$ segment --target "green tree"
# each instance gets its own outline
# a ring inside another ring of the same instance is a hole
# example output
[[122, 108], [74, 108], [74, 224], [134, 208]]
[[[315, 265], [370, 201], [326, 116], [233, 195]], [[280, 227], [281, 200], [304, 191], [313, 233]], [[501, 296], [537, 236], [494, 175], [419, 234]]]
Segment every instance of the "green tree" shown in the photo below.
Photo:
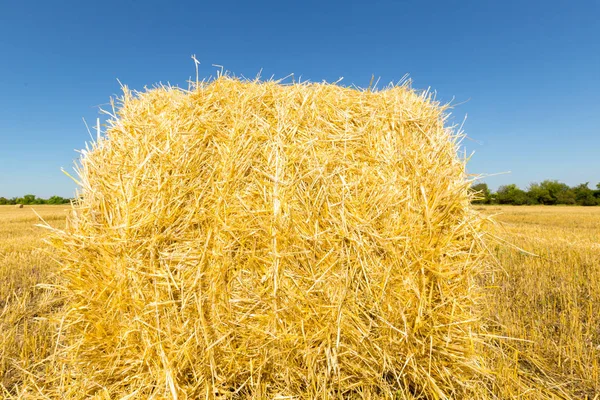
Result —
[[545, 188], [544, 188], [538, 183], [533, 182], [529, 185], [527, 193], [533, 204], [550, 204], [552, 201], [549, 191]]
[[599, 204], [598, 199], [594, 196], [595, 194], [593, 190], [589, 188], [589, 182], [580, 184], [572, 189], [575, 195], [575, 199], [577, 204], [584, 206], [593, 206]]
[[4, 205], [8, 204], [8, 202], [9, 200], [3, 197], [0, 197], [0, 205]]
[[531, 184], [528, 192], [530, 197], [539, 204], [551, 205], [560, 204], [575, 204], [575, 194], [569, 186], [556, 180], [545, 180], [539, 184], [535, 183]]
[[57, 205], [60, 204], [64, 204], [65, 200], [69, 201], [67, 200], [69, 199], [65, 199], [59, 196], [52, 196], [47, 200], [47, 204], [53, 204]]
[[477, 204], [491, 204], [491, 191], [486, 183], [479, 183], [471, 186], [471, 191], [474, 195], [472, 203]]
[[36, 196], [32, 194], [28, 194], [22, 197], [22, 203], [18, 203], [21, 204], [27, 205], [34, 204], [35, 204], [36, 198]]
[[504, 204], [521, 205], [530, 204], [531, 202], [526, 192], [520, 189], [517, 185], [513, 184], [500, 186], [496, 194], [496, 197], [499, 204]]
[[558, 192], [557, 195], [557, 204], [573, 205], [576, 204], [576, 195], [573, 189], [564, 184], [565, 189]]

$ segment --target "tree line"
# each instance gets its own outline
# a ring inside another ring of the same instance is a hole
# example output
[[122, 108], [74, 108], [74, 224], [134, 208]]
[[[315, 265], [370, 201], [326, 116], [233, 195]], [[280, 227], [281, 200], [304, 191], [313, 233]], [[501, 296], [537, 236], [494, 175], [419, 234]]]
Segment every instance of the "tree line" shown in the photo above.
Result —
[[8, 199], [4, 197], [0, 197], [0, 205], [15, 205], [19, 204], [28, 205], [32, 205], [49, 204], [53, 205], [66, 204], [70, 203], [71, 199], [58, 196], [53, 196], [47, 199], [39, 198], [32, 194], [28, 194], [22, 197], [15, 197]]
[[[471, 186], [471, 190], [474, 195], [473, 204], [481, 204], [522, 205], [556, 205], [560, 204], [590, 206], [600, 205], [600, 183], [597, 184], [595, 190], [589, 187], [589, 182], [584, 183], [571, 187], [556, 180], [546, 180], [540, 183], [533, 183], [525, 190], [520, 189], [516, 184], [512, 184], [500, 186], [496, 192], [492, 192], [486, 183], [478, 183]], [[32, 194], [28, 194], [22, 197], [16, 197], [10, 198], [0, 197], [0, 205], [15, 205], [19, 204], [28, 205], [51, 204], [57, 205], [70, 203], [71, 199], [58, 196], [53, 196], [47, 199], [39, 198]]]
[[556, 205], [560, 204], [571, 205], [591, 206], [600, 205], [600, 183], [596, 184], [596, 189], [589, 188], [589, 182], [584, 183], [571, 187], [563, 183], [556, 180], [546, 180], [540, 183], [531, 183], [526, 190], [522, 190], [517, 185], [513, 184], [500, 186], [496, 192], [491, 192], [486, 183], [479, 183], [472, 185], [471, 189], [474, 194], [474, 198], [472, 202], [475, 204], [495, 204], [518, 205]]

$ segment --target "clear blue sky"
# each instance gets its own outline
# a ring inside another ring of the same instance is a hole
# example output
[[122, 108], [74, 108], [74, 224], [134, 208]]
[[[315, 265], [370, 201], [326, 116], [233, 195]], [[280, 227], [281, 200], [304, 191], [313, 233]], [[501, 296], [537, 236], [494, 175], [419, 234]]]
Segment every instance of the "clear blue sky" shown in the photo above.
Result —
[[44, 197], [52, 195], [72, 196], [75, 186], [59, 169], [70, 169], [88, 137], [82, 118], [93, 124], [98, 114], [98, 108], [119, 92], [118, 80], [136, 89], [162, 81], [185, 86], [188, 78], [196, 73], [190, 56], [195, 53], [201, 62], [200, 75], [214, 75], [218, 63], [234, 74], [254, 77], [262, 68], [264, 77], [283, 77], [291, 73], [313, 81], [344, 79], [343, 83], [367, 86], [371, 76], [381, 77], [381, 84], [399, 80], [407, 72], [412, 78], [414, 88], [436, 90], [440, 99], [462, 103], [454, 111], [457, 124], [468, 114], [464, 128], [470, 139], [465, 142], [468, 151], [476, 152], [469, 165], [470, 173], [513, 173], [485, 179], [492, 187], [513, 182], [523, 186], [552, 177], [571, 185], [589, 180], [594, 186], [600, 177], [600, 1], [364, 1], [247, 2], [153, 1], [37, 1], [0, 1], [0, 196], [11, 197], [31, 193]]

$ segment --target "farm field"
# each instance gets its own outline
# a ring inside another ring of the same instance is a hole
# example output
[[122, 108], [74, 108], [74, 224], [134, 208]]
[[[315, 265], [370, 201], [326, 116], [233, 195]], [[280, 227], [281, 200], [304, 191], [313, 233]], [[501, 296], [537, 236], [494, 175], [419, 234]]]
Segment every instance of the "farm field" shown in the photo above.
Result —
[[[27, 385], [29, 374], [25, 371], [33, 371], [43, 374], [46, 366], [43, 360], [51, 353], [53, 332], [51, 324], [45, 318], [57, 305], [48, 292], [36, 287], [37, 284], [51, 282], [57, 265], [44, 250], [43, 237], [47, 234], [47, 230], [34, 226], [40, 222], [30, 206], [19, 209], [12, 206], [0, 206], [0, 395], [0, 399], [11, 396], [22, 397], [26, 394], [16, 390], [16, 385]], [[40, 216], [53, 226], [60, 228], [64, 227], [68, 205], [55, 206], [41, 205], [33, 207]]]
[[[481, 304], [490, 336], [497, 336], [485, 350], [492, 361], [490, 366], [497, 374], [496, 382], [490, 385], [490, 397], [507, 398], [531, 398], [600, 399], [600, 250], [600, 207], [549, 207], [475, 206], [476, 211], [492, 217], [497, 222], [490, 225], [490, 249], [496, 260], [481, 279], [485, 289]], [[52, 283], [58, 267], [44, 247], [42, 240], [47, 231], [33, 226], [39, 221], [32, 209], [54, 227], [64, 227], [67, 206], [27, 206], [20, 210], [12, 206], [0, 206], [0, 398], [22, 398], [32, 394], [52, 365], [44, 361], [53, 351], [55, 345], [54, 328], [47, 318], [55, 308], [60, 307], [45, 288], [35, 285]], [[503, 347], [510, 358], [497, 356], [499, 347]]]
[[505, 397], [515, 398], [525, 393], [516, 390], [523, 382], [539, 391], [530, 398], [541, 398], [544, 391], [549, 396], [580, 399], [600, 398], [600, 281], [600, 207], [524, 206], [480, 206], [475, 209], [493, 217], [498, 223], [490, 231], [500, 239], [513, 245], [494, 244], [493, 253], [497, 259], [498, 269], [485, 277], [487, 287], [484, 305], [491, 328], [499, 335], [522, 339], [505, 341], [502, 345], [510, 346], [516, 365], [510, 370], [508, 360], [498, 360], [499, 386]]

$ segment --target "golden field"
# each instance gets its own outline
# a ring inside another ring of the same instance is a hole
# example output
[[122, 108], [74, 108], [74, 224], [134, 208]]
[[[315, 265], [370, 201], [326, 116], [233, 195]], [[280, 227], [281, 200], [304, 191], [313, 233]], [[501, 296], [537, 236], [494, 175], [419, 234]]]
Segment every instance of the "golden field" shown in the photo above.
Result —
[[[490, 249], [496, 260], [481, 281], [486, 288], [481, 304], [491, 344], [484, 349], [496, 374], [495, 382], [490, 383], [489, 398], [531, 398], [600, 399], [600, 207], [522, 207], [476, 206], [476, 211], [492, 216], [496, 223], [490, 224]], [[56, 329], [47, 318], [59, 306], [46, 287], [38, 284], [51, 284], [58, 267], [43, 243], [46, 230], [33, 226], [40, 222], [33, 209], [51, 225], [60, 228], [64, 225], [67, 206], [34, 206], [17, 209], [13, 206], [0, 206], [0, 398], [19, 398], [36, 397], [36, 392], [43, 392], [42, 384], [53, 385], [43, 379], [54, 366], [45, 359], [53, 354], [56, 344]], [[511, 354], [509, 358], [498, 354]]]
[[562, 398], [587, 399], [600, 398], [600, 207], [524, 206], [487, 206], [475, 208], [499, 221], [491, 230], [499, 238], [491, 250], [497, 259], [497, 270], [486, 277], [485, 284], [489, 287], [484, 306], [491, 327], [497, 334], [522, 340], [506, 340], [501, 345], [510, 347], [514, 356], [513, 370], [509, 369], [510, 362], [504, 360], [497, 363], [500, 386], [506, 398], [516, 398], [523, 395], [513, 383], [516, 378], [522, 382], [529, 382], [534, 394], [527, 397], [540, 398], [545, 394]]
[[52, 313], [53, 308], [58, 307], [49, 292], [36, 286], [41, 283], [52, 282], [57, 265], [46, 251], [43, 239], [47, 231], [34, 225], [41, 223], [33, 208], [48, 223], [59, 228], [64, 227], [66, 214], [69, 206], [49, 206], [43, 205], [19, 209], [14, 206], [0, 206], [0, 398], [12, 396], [19, 397], [26, 396], [16, 386], [27, 386], [33, 373], [43, 374], [48, 365], [43, 361], [52, 351], [53, 326], [44, 318]]

